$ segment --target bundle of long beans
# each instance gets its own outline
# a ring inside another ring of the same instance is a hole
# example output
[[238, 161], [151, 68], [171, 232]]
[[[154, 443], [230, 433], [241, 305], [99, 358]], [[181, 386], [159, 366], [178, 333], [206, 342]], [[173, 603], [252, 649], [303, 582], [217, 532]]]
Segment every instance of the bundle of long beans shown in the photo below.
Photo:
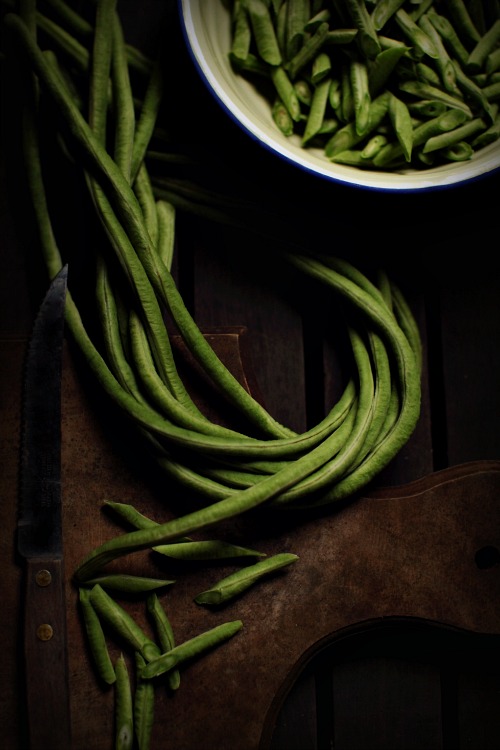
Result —
[[[51, 278], [65, 262], [69, 249], [60, 246], [51, 213], [42, 140], [43, 117], [50, 117], [62, 147], [87, 188], [107, 242], [104, 252], [96, 254], [95, 275], [99, 330], [90, 332], [70, 290], [67, 306], [67, 325], [104, 392], [126, 413], [149, 442], [153, 454], [166, 474], [196, 491], [205, 507], [152, 529], [134, 531], [95, 550], [77, 571], [81, 581], [117, 555], [177, 538], [264, 503], [297, 507], [329, 503], [354, 495], [380, 472], [408, 440], [418, 420], [420, 401], [420, 342], [417, 326], [399, 289], [387, 278], [378, 286], [346, 261], [313, 251], [287, 250], [282, 259], [329, 288], [344, 304], [354, 367], [343, 394], [319, 424], [300, 434], [279, 423], [241, 386], [215, 354], [185, 306], [171, 272], [176, 205], [154, 189], [145, 158], [156, 127], [165, 74], [160, 61], [151, 62], [126, 43], [114, 0], [96, 2], [93, 22], [85, 21], [58, 0], [49, 0], [38, 9], [35, 2], [25, 3], [19, 12], [9, 12], [3, 20], [11, 50], [29, 70], [31, 86], [26, 88], [24, 131], [25, 161], [44, 259]], [[261, 436], [251, 436], [212, 422], [196, 407], [177, 370], [164, 316], [171, 316], [188, 348], [208, 376]], [[137, 95], [131, 82], [137, 72], [148, 80]], [[243, 221], [241, 207], [232, 220]]]

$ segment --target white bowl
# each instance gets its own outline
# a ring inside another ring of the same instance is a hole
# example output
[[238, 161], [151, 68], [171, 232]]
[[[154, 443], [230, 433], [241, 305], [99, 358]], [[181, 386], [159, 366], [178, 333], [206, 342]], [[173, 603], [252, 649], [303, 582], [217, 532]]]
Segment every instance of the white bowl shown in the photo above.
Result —
[[204, 82], [221, 106], [242, 129], [264, 147], [286, 161], [310, 173], [334, 182], [364, 188], [385, 191], [419, 191], [443, 188], [470, 182], [500, 169], [500, 140], [475, 153], [470, 160], [451, 163], [427, 169], [396, 172], [365, 170], [330, 162], [320, 149], [302, 148], [298, 136], [285, 136], [277, 128], [272, 119], [270, 105], [249, 81], [233, 72], [228, 56], [231, 40], [231, 33], [229, 12], [220, 0], [179, 0], [182, 28], [190, 54]]

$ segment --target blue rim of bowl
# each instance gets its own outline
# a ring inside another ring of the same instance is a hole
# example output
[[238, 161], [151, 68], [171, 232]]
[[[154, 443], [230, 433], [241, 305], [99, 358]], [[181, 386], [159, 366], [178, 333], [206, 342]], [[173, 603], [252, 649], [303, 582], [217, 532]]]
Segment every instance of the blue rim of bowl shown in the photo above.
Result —
[[[367, 190], [381, 193], [408, 194], [435, 192], [468, 186], [500, 173], [500, 164], [495, 167], [491, 167], [465, 178], [461, 177], [447, 181], [416, 186], [408, 185], [392, 186], [374, 185], [359, 179], [335, 175], [307, 164], [282, 151], [279, 147], [268, 142], [265, 137], [259, 135], [258, 130], [244, 124], [241, 118], [237, 113], [236, 106], [232, 107], [226, 102], [225, 97], [218, 93], [206, 69], [195, 50], [196, 35], [194, 31], [194, 24], [190, 24], [190, 0], [177, 0], [178, 4], [180, 24], [187, 50], [201, 81], [214, 100], [235, 124], [242, 131], [261, 147], [286, 163], [315, 177], [337, 185], [365, 191]], [[429, 175], [429, 171], [423, 170], [419, 175]], [[359, 174], [364, 174], [362, 170], [354, 170]]]

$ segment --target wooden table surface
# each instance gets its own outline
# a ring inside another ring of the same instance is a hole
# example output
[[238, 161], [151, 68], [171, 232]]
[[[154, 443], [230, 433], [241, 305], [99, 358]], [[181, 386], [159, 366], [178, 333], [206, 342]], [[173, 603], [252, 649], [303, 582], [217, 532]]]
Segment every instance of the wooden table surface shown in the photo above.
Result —
[[[423, 399], [420, 421], [408, 444], [368, 490], [348, 504], [312, 519], [284, 521], [257, 515], [228, 529], [237, 537], [270, 552], [288, 550], [300, 554], [302, 564], [249, 597], [210, 617], [189, 599], [211, 575], [201, 569], [172, 597], [173, 623], [181, 640], [222, 619], [243, 618], [246, 633], [187, 669], [175, 701], [163, 694], [158, 701], [152, 748], [198, 750], [496, 750], [500, 742], [500, 670], [497, 641], [500, 631], [500, 293], [500, 264], [497, 251], [498, 219], [495, 206], [499, 174], [460, 188], [408, 195], [366, 192], [335, 185], [291, 169], [238, 131], [203, 89], [186, 56], [179, 67], [179, 90], [170, 99], [188, 109], [182, 122], [185, 141], [211, 143], [214, 163], [207, 181], [230, 190], [243, 188], [263, 203], [255, 232], [229, 228], [179, 211], [176, 230], [176, 278], [186, 303], [221, 355], [278, 420], [300, 432], [318, 421], [338, 391], [342, 325], [333, 300], [311, 283], [287, 273], [275, 256], [274, 221], [264, 219], [264, 208], [278, 214], [289, 232], [284, 242], [311, 243], [370, 272], [382, 266], [404, 291], [419, 324], [424, 348]], [[95, 683], [79, 619], [71, 573], [90, 548], [119, 531], [117, 521], [100, 511], [104, 498], [130, 502], [158, 519], [173, 516], [185, 499], [149, 466], [124, 425], [102, 397], [67, 343], [63, 385], [63, 483], [74, 750], [112, 748], [112, 694]], [[23, 747], [22, 666], [19, 643], [21, 566], [14, 553], [22, 359], [34, 314], [48, 283], [27, 224], [20, 217], [17, 202], [19, 171], [8, 157], [6, 126], [2, 145], [0, 359], [1, 600], [4, 611], [0, 626], [4, 657], [0, 680], [0, 727], [8, 750]], [[161, 3], [150, 3], [151, 15], [137, 24], [133, 3], [122, 3], [132, 42], [150, 43]], [[127, 561], [130, 570], [154, 570], [150, 557]], [[229, 185], [227, 175], [237, 173], [238, 181]], [[208, 399], [207, 408], [217, 410], [217, 403]], [[139, 603], [130, 603], [140, 617]]]

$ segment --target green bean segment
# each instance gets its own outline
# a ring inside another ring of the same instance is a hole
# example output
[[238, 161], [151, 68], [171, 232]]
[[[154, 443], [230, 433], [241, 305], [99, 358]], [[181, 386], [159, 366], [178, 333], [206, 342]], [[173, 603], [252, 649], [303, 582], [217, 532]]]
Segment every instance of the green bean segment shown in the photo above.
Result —
[[168, 557], [180, 560], [217, 560], [247, 557], [262, 557], [266, 554], [255, 550], [226, 542], [215, 540], [207, 540], [205, 541], [175, 542], [170, 544], [162, 545], [156, 545], [152, 548], [155, 552]]
[[[133, 698], [133, 713], [134, 733], [137, 742], [138, 750], [149, 750], [151, 743], [151, 737], [154, 723], [155, 701], [155, 688], [153, 683], [148, 680], [143, 680], [138, 676], [136, 682], [135, 692]], [[139, 675], [146, 663], [142, 656], [136, 652], [136, 671]]]
[[82, 586], [79, 590], [79, 600], [84, 622], [87, 639], [97, 673], [100, 679], [107, 684], [113, 684], [116, 680], [116, 674], [108, 649], [103, 629], [99, 618], [95, 610], [90, 601], [90, 591]]
[[[153, 620], [160, 645], [163, 653], [169, 651], [175, 647], [175, 640], [173, 630], [169, 619], [165, 610], [156, 594], [153, 593], [148, 596], [147, 603], [147, 608]], [[180, 685], [180, 673], [178, 669], [173, 669], [168, 672], [167, 677], [168, 684], [171, 690], [177, 690]]]
[[200, 656], [201, 654], [218, 646], [232, 637], [243, 627], [243, 623], [239, 620], [227, 622], [217, 626], [194, 637], [167, 652], [162, 654], [145, 665], [140, 673], [141, 679], [150, 679], [160, 676], [184, 663]]
[[120, 654], [115, 665], [116, 680], [115, 687], [115, 750], [132, 750], [134, 741], [133, 710], [133, 703], [131, 683], [126, 662], [123, 654]]
[[[188, 537], [180, 537], [178, 540], [164, 545], [158, 545], [151, 547], [157, 553], [170, 558], [182, 560], [217, 560], [244, 557], [263, 557], [265, 553], [252, 549], [220, 540], [209, 540], [195, 541]], [[111, 508], [136, 529], [146, 529], [159, 526], [159, 524], [140, 513], [133, 505], [107, 501], [104, 506]], [[87, 582], [87, 586], [94, 582], [103, 582], [96, 579]], [[166, 585], [175, 581], [165, 581], [162, 585]], [[149, 588], [158, 588], [153, 585]], [[145, 579], [153, 581], [156, 579]]]
[[[259, 51], [261, 33], [245, 35], [244, 49], [248, 59], [259, 60], [275, 83], [279, 94], [278, 100], [269, 103], [276, 126], [288, 138], [297, 139], [302, 148], [316, 150], [327, 158], [360, 169], [377, 169], [395, 172], [426, 169], [430, 166], [428, 156], [419, 149], [412, 149], [413, 130], [424, 122], [410, 124], [408, 114], [417, 98], [441, 103], [447, 109], [462, 108], [472, 120], [487, 115], [484, 131], [493, 124], [490, 105], [500, 98], [500, 91], [492, 77], [499, 68], [500, 18], [493, 19], [482, 34], [478, 31], [463, 0], [380, 0], [372, 3], [347, 0], [333, 4], [324, 0], [319, 0], [309, 18], [304, 15], [308, 4], [295, 0], [289, 0], [275, 8], [271, 3], [266, 12], [266, 23], [271, 25], [280, 48], [279, 62], [268, 63]], [[403, 158], [376, 163], [366, 156], [373, 129], [370, 123], [370, 100], [384, 93], [401, 101], [385, 112], [383, 123], [393, 136], [387, 139], [400, 144]], [[314, 87], [327, 78], [342, 83], [329, 91], [317, 88], [314, 96], [300, 99], [292, 84], [300, 77], [301, 81]], [[237, 45], [241, 35], [241, 0], [233, 0], [232, 44]], [[431, 166], [457, 160], [456, 152], [437, 148]], [[493, 138], [494, 130], [484, 139], [470, 137], [466, 139], [471, 156]], [[338, 134], [338, 146], [333, 152], [328, 135], [341, 133], [342, 126], [355, 129], [356, 139]], [[252, 78], [251, 66], [239, 58], [234, 73]], [[432, 119], [437, 113], [420, 109], [419, 118]], [[481, 84], [471, 78], [483, 77]], [[247, 28], [252, 14], [247, 12]], [[285, 70], [289, 78], [281, 81]]]
[[125, 593], [137, 593], [146, 592], [172, 585], [176, 581], [132, 575], [120, 574], [110, 574], [97, 577], [86, 581], [86, 586], [92, 586], [98, 583], [102, 588]]
[[118, 636], [126, 642], [132, 650], [140, 652], [147, 661], [160, 653], [158, 646], [149, 638], [131, 616], [116, 602], [109, 596], [99, 584], [95, 584], [91, 590], [90, 597], [90, 602], [97, 612], [99, 616], [113, 631]]
[[298, 556], [287, 553], [281, 553], [268, 558], [265, 560], [246, 567], [222, 579], [209, 589], [202, 592], [196, 596], [194, 600], [197, 604], [204, 605], [220, 605], [234, 598], [254, 585], [264, 577], [298, 560]]

